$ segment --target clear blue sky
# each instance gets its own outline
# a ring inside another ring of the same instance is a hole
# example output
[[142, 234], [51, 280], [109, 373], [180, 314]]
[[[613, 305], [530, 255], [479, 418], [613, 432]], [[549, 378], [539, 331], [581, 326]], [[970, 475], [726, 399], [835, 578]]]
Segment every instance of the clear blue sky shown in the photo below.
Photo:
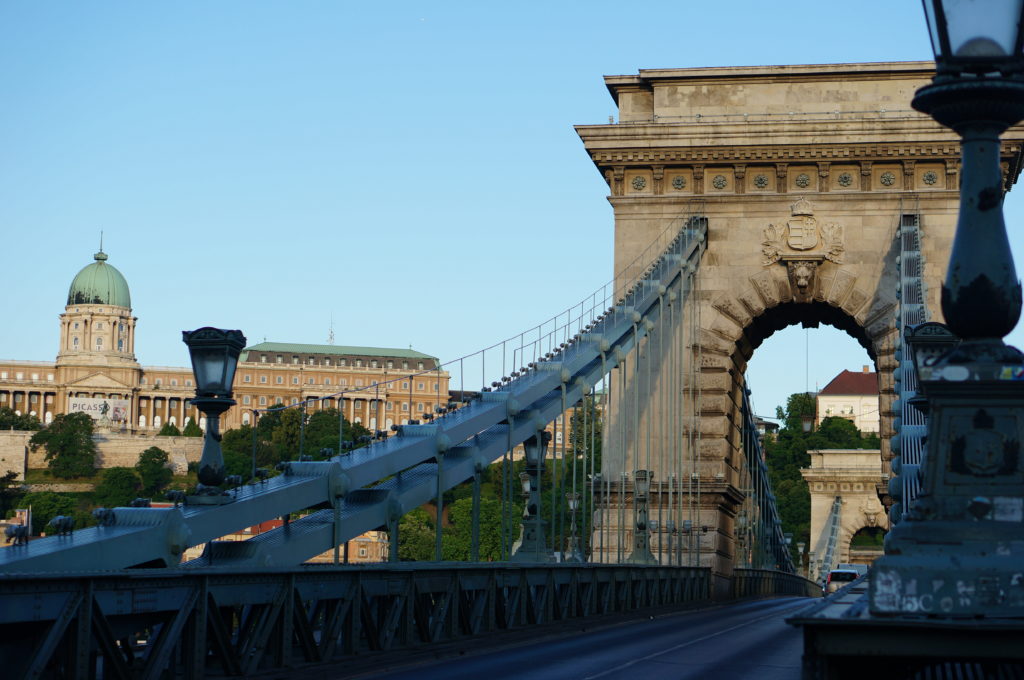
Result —
[[[921, 8], [917, 2], [727, 2], [432, 3], [274, 2], [220, 0], [216, 2], [7, 2], [0, 5], [0, 219], [4, 246], [0, 358], [52, 360], [57, 350], [58, 324], [70, 281], [96, 250], [101, 229], [111, 262], [127, 277], [139, 322], [135, 352], [146, 365], [188, 365], [179, 331], [205, 325], [241, 328], [251, 341], [325, 342], [332, 314], [338, 344], [413, 347], [445, 358], [456, 357], [519, 332], [583, 298], [611, 277], [612, 217], [605, 184], [588, 159], [572, 124], [605, 122], [616, 111], [601, 78], [644, 68], [930, 59]], [[757, 410], [770, 415], [790, 392], [824, 384], [842, 368], [860, 369], [867, 355], [841, 332], [813, 331], [810, 374], [804, 378], [804, 330], [794, 328], [773, 337], [756, 353], [751, 370]], [[1024, 226], [1011, 194], [1007, 222]]]

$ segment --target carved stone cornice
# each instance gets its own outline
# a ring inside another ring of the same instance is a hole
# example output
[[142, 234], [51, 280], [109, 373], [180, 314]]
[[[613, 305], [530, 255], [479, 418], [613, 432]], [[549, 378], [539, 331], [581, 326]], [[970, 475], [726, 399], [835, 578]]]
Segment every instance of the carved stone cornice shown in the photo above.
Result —
[[[838, 145], [790, 145], [734, 147], [683, 147], [656, 149], [646, 148], [623, 148], [593, 150], [590, 155], [593, 161], [600, 165], [627, 164], [679, 163], [683, 164], [717, 162], [727, 164], [756, 161], [798, 163], [802, 161], [811, 164], [821, 160], [836, 162], [867, 160], [878, 162], [892, 161], [896, 162], [908, 157], [923, 159], [960, 159], [960, 144], [949, 142], [929, 143]], [[1011, 141], [1003, 144], [1002, 156], [1016, 158], [1024, 148], [1024, 144]]]

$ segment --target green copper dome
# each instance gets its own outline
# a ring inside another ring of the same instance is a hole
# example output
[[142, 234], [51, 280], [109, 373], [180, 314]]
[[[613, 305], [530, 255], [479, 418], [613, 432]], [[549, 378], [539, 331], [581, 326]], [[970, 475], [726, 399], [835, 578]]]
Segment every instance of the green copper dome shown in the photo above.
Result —
[[114, 267], [106, 262], [108, 256], [102, 250], [94, 255], [95, 261], [82, 269], [72, 281], [69, 291], [67, 304], [105, 304], [127, 308], [131, 307], [128, 284], [122, 274]]

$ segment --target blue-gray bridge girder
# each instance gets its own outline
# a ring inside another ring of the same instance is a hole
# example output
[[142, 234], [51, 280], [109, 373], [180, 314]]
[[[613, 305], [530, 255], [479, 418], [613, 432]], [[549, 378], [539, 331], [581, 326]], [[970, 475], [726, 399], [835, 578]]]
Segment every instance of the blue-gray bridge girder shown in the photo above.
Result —
[[[686, 287], [680, 284], [698, 265], [706, 244], [706, 223], [695, 219], [682, 230], [644, 278], [618, 304], [579, 339], [510, 382], [430, 424], [402, 426], [398, 435], [325, 462], [291, 462], [283, 475], [230, 491], [233, 501], [220, 505], [190, 505], [172, 508], [115, 508], [112, 524], [75, 531], [69, 535], [41, 539], [0, 551], [0, 573], [117, 569], [156, 564], [177, 565], [184, 550], [264, 521], [309, 508], [326, 508], [245, 541], [247, 545], [227, 546], [220, 541], [186, 566], [265, 567], [295, 565], [363, 533], [387, 525], [391, 521], [437, 496], [439, 464], [442, 491], [457, 486], [556, 419], [567, 405], [576, 403], [644, 337], [661, 312], [663, 295], [674, 289], [685, 299]], [[334, 528], [335, 503], [342, 517], [337, 535]]]

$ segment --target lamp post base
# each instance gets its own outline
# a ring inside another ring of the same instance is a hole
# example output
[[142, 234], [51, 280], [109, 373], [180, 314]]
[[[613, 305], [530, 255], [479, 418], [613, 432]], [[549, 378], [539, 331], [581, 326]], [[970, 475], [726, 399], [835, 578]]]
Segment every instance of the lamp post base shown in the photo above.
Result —
[[1004, 511], [1017, 520], [982, 522], [954, 521], [903, 522], [895, 528], [887, 546], [888, 553], [874, 562], [869, 587], [870, 613], [877, 615], [914, 615], [948, 617], [958, 616], [1008, 618], [1024, 617], [1024, 577], [1019, 546], [1024, 545], [1024, 528], [1020, 527], [1021, 505], [1015, 497]]

